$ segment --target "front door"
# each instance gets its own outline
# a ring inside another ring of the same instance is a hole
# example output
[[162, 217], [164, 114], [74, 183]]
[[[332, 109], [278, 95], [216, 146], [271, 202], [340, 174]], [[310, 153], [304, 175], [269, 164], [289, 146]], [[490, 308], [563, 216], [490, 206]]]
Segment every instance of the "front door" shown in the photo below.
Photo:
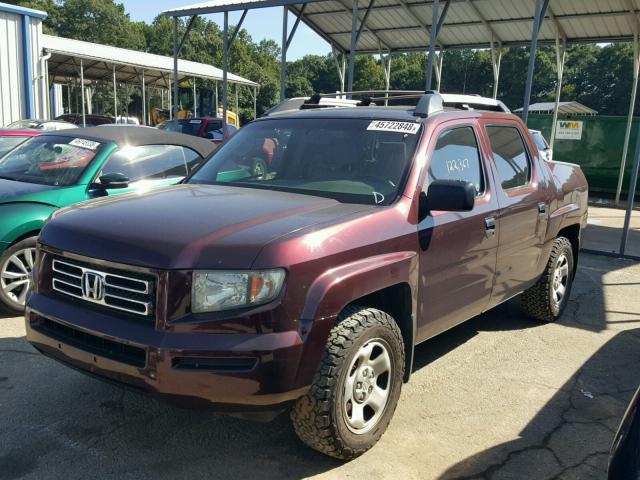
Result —
[[445, 124], [435, 131], [430, 143], [429, 156], [423, 190], [427, 191], [429, 183], [437, 179], [462, 180], [475, 184], [477, 194], [473, 210], [468, 212], [432, 212], [419, 223], [420, 257], [419, 264], [420, 268], [417, 341], [423, 341], [484, 311], [489, 303], [493, 285], [496, 260], [497, 242], [496, 223], [498, 206], [493, 191], [493, 181], [478, 145], [477, 126], [473, 121], [457, 122], [453, 124]]

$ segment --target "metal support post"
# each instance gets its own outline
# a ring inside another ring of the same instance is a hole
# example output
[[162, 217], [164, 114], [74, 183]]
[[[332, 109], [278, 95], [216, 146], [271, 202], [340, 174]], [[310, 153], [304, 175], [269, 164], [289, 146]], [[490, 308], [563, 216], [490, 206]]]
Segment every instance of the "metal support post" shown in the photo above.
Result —
[[[348, 76], [347, 91], [351, 92], [353, 89], [353, 85], [355, 66], [355, 53], [357, 40], [357, 26], [358, 4], [358, 0], [352, 0], [352, 17], [351, 40], [349, 55]], [[351, 98], [351, 95], [348, 95], [348, 98]]]
[[493, 85], [493, 98], [496, 99], [498, 91], [500, 70], [502, 53], [501, 43], [498, 43], [498, 48], [496, 53], [494, 38], [493, 39], [493, 34], [490, 40], [493, 77], [494, 82]]
[[[629, 143], [637, 91], [640, 62], [639, 51], [638, 38], [637, 23], [634, 23], [635, 27], [633, 47], [634, 54], [633, 75], [633, 80], [629, 106], [623, 150], [616, 193], [615, 202], [617, 206], [619, 203], [622, 189]], [[632, 194], [630, 191], [628, 195]]]
[[345, 86], [345, 74], [346, 60], [344, 54], [341, 54], [340, 61], [338, 57], [339, 53], [332, 44], [332, 52], [337, 71], [340, 84], [340, 92], [344, 92]]
[[430, 40], [428, 57], [427, 66], [427, 76], [426, 81], [425, 90], [431, 90], [433, 71], [433, 67], [435, 51], [435, 47], [437, 39], [438, 8], [438, 0], [433, 0], [432, 9], [432, 19], [430, 35]]
[[435, 67], [436, 81], [436, 91], [440, 91], [441, 87], [442, 67], [443, 62], [444, 50], [442, 50], [437, 54], [436, 55]]
[[178, 118], [178, 53], [178, 17], [174, 17], [173, 30], [173, 52], [174, 56], [173, 71], [173, 93], [172, 97], [173, 105], [172, 110], [174, 119]]
[[254, 119], [258, 118], [257, 117], [257, 87], [254, 87], [253, 92], [253, 103]]
[[219, 98], [218, 87], [218, 83], [219, 82], [215, 81], [215, 98], [214, 96], [215, 102], [214, 113], [214, 117], [218, 117], [219, 111]]
[[143, 69], [141, 74], [142, 92], [142, 105], [143, 109], [142, 122], [143, 125], [147, 125], [147, 114], [146, 101], [146, 97], [145, 76], [144, 71]]
[[550, 139], [550, 145], [553, 150], [556, 135], [557, 121], [559, 104], [561, 92], [563, 76], [563, 72], [566, 54], [566, 46], [565, 39], [560, 40], [557, 34], [556, 37], [556, 52], [557, 74], [557, 80], [555, 102], [552, 123], [552, 127]]
[[113, 68], [113, 87], [114, 117], [115, 121], [117, 122], [118, 115], [117, 114], [117, 93], [116, 72], [116, 67], [114, 63]]
[[225, 10], [224, 15], [223, 47], [223, 117], [222, 121], [223, 127], [223, 132], [226, 131], [227, 119], [227, 114], [228, 96], [227, 98], [228, 90], [228, 51], [229, 47], [228, 26], [228, 12]]
[[537, 42], [541, 26], [545, 15], [549, 0], [536, 0], [535, 9], [535, 13], [530, 52], [528, 68], [523, 105], [522, 118], [525, 124], [527, 123], [534, 71], [535, 67], [535, 59], [537, 48]]
[[196, 82], [196, 78], [194, 77], [192, 78], [193, 86], [193, 96], [194, 114], [193, 112], [194, 117], [197, 117], [197, 97]]
[[80, 67], [81, 93], [82, 103], [81, 101], [82, 107], [82, 115], [83, 127], [86, 127], [86, 122], [85, 99], [85, 95], [84, 76], [84, 72], [83, 61], [81, 57], [80, 59]]
[[[634, 159], [627, 197], [627, 204], [620, 246], [620, 255], [623, 256], [625, 255], [627, 241], [630, 227], [630, 223], [634, 205], [635, 195], [640, 167], [640, 141], [636, 142], [636, 146]], [[638, 138], [640, 138], [640, 126], [638, 129]]]
[[287, 24], [288, 18], [288, 10], [286, 6], [283, 6], [282, 33], [281, 59], [280, 94], [280, 101], [284, 101], [286, 97], [286, 68], [287, 46], [287, 36], [288, 28]]
[[239, 101], [238, 84], [236, 83], [234, 84], [235, 96], [235, 105], [236, 121], [237, 127], [239, 124]]

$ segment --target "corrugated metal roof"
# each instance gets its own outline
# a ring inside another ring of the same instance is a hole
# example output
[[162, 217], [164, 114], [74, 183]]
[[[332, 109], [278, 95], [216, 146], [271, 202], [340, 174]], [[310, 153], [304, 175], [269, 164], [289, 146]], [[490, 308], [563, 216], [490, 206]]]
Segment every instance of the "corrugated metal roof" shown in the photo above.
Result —
[[[438, 39], [438, 46], [444, 48], [489, 47], [491, 38], [504, 46], [528, 45], [531, 39], [535, 2], [531, 0], [450, 0], [450, 6]], [[550, 0], [538, 41], [543, 44], [555, 41], [556, 32], [568, 42], [590, 42], [631, 41], [640, 10], [634, 0]], [[403, 51], [418, 51], [428, 49], [432, 17], [433, 0], [375, 0], [357, 47], [357, 52], [370, 53], [380, 50]], [[303, 4], [307, 3], [301, 20], [340, 51], [347, 52], [350, 48], [351, 14], [352, 5], [351, 0], [296, 1], [290, 0], [211, 0], [186, 7], [167, 10], [165, 14], [175, 16], [210, 13], [285, 5], [298, 16]], [[358, 0], [359, 19], [362, 19], [371, 0]], [[440, 0], [439, 7], [441, 13], [446, 1]]]
[[[79, 60], [83, 58], [84, 78], [91, 80], [111, 80], [113, 73], [113, 65], [116, 65], [116, 75], [118, 82], [140, 84], [140, 72], [144, 71], [146, 84], [168, 86], [171, 81], [171, 77], [173, 70], [173, 58], [164, 56], [115, 47], [48, 35], [42, 35], [43, 50], [52, 54], [48, 62], [50, 78], [63, 82], [67, 77], [79, 77]], [[210, 65], [184, 60], [178, 60], [179, 80], [195, 78], [221, 81], [223, 76], [222, 70]], [[258, 84], [242, 77], [229, 73], [228, 82], [251, 86], [258, 86]]]
[[[568, 102], [559, 102], [558, 107], [558, 113], [562, 115], [595, 115], [599, 112], [575, 101]], [[555, 108], [555, 102], [540, 102], [529, 105], [529, 113], [545, 113], [552, 114]], [[515, 110], [515, 112], [522, 112], [522, 108], [520, 108]]]

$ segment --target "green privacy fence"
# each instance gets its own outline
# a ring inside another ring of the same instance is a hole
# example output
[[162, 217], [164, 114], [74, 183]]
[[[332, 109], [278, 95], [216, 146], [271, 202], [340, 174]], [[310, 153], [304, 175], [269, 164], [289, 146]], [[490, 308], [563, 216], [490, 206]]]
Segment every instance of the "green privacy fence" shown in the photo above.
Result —
[[[569, 118], [558, 117], [558, 122], [582, 122], [582, 133], [579, 140], [556, 138], [553, 154], [554, 160], [570, 162], [579, 164], [583, 170], [589, 182], [590, 192], [605, 194], [615, 194], [618, 180], [626, 127], [626, 117], [610, 116], [573, 116]], [[638, 119], [634, 119], [632, 127], [622, 192], [625, 197], [629, 187], [629, 180], [636, 144], [638, 125]], [[544, 138], [550, 139], [552, 120], [552, 115], [540, 115], [530, 114], [528, 124], [529, 128], [543, 131]], [[640, 193], [640, 186], [636, 193]]]

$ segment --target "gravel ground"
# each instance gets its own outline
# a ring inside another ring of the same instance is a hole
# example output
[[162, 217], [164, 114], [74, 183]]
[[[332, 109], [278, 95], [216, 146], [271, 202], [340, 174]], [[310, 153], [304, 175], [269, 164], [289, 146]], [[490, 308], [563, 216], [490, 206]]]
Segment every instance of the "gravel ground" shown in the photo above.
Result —
[[605, 479], [608, 449], [620, 418], [640, 379], [640, 264], [603, 257], [582, 255], [570, 306], [560, 323], [543, 325], [527, 320], [519, 311], [517, 302], [510, 302], [419, 346], [412, 381], [405, 385], [394, 420], [377, 446], [353, 462], [341, 463], [311, 451], [298, 442], [285, 414], [270, 423], [254, 423], [201, 411], [182, 410], [89, 378], [38, 354], [25, 342], [23, 321], [19, 318], [0, 318], [0, 479], [118, 479], [283, 478], [318, 477], [322, 478], [519, 479]]

